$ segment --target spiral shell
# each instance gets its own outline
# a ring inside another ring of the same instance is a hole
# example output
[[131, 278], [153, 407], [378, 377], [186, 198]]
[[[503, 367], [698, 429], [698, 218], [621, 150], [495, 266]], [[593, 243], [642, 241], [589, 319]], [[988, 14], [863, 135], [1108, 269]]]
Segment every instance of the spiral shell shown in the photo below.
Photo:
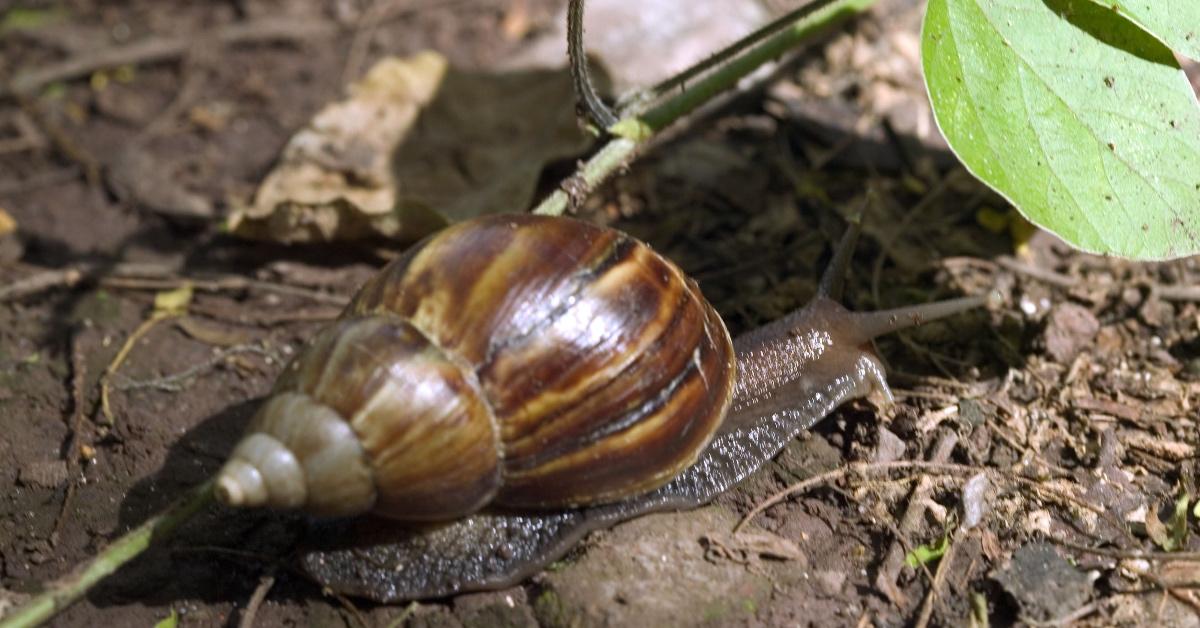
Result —
[[428, 239], [383, 269], [360, 290], [339, 321], [320, 333], [288, 367], [217, 480], [218, 497], [229, 504], [303, 508], [321, 514], [347, 515], [369, 510], [404, 520], [440, 520], [471, 513], [485, 506], [549, 508], [617, 501], [661, 486], [693, 462], [718, 429], [731, 400], [735, 366], [730, 338], [719, 316], [677, 267], [626, 234], [572, 219], [502, 214], [461, 223]]

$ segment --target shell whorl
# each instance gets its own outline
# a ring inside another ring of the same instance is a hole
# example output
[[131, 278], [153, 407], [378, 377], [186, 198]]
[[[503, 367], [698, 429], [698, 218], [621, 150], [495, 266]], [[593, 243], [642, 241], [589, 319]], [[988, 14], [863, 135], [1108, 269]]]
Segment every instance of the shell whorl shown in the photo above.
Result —
[[228, 505], [245, 507], [302, 508], [313, 513], [333, 516], [359, 514], [372, 508], [376, 500], [374, 479], [357, 436], [335, 411], [306, 395], [288, 392], [273, 396], [264, 404], [250, 424], [247, 435], [237, 446], [216, 480], [216, 497]]
[[693, 462], [720, 425], [731, 398], [735, 367], [731, 340], [718, 314], [676, 266], [628, 235], [578, 220], [527, 215], [493, 215], [458, 224], [433, 237], [390, 264], [365, 285], [346, 310], [350, 314], [388, 313], [410, 322], [437, 346], [473, 372], [498, 424], [502, 483], [493, 501], [500, 506], [551, 508], [614, 501], [658, 487]]

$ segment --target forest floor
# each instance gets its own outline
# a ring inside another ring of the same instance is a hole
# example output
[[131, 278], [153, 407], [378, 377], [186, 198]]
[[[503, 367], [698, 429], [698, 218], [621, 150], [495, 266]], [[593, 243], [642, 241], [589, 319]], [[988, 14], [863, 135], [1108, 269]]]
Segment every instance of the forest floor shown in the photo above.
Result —
[[[807, 300], [848, 215], [862, 210], [865, 226], [844, 301], [854, 309], [881, 309], [1000, 288], [1008, 303], [879, 340], [897, 403], [885, 408], [858, 401], [838, 410], [749, 479], [702, 510], [648, 516], [591, 535], [563, 560], [519, 587], [397, 607], [328, 595], [292, 568], [307, 522], [299, 517], [211, 508], [54, 620], [61, 626], [148, 626], [175, 615], [180, 625], [274, 625], [421, 626], [854, 625], [1054, 625], [1200, 625], [1200, 531], [1195, 514], [1200, 378], [1200, 271], [1194, 258], [1148, 265], [1082, 254], [1031, 228], [957, 164], [932, 124], [919, 74], [917, 2], [888, 1], [818, 42], [768, 78], [685, 122], [575, 209], [645, 239], [694, 277], [736, 334], [778, 317]], [[0, 502], [0, 615], [214, 473], [284, 363], [400, 245], [392, 241], [284, 246], [230, 236], [223, 218], [248, 203], [291, 137], [379, 58], [436, 50], [460, 71], [504, 73], [555, 36], [563, 3], [556, 0], [459, 0], [455, 1], [251, 0], [223, 2], [73, 0], [0, 13], [0, 78], [39, 76], [32, 96], [0, 95]], [[547, 150], [505, 209], [521, 210], [555, 187], [588, 151], [586, 139], [575, 151]], [[497, 107], [485, 89], [456, 104], [496, 125], [544, 107]], [[469, 182], [471, 161], [526, 164], [522, 155], [439, 155], [425, 161]], [[816, 478], [753, 520], [753, 535], [732, 535], [732, 527], [753, 507], [790, 484]], [[195, 289], [184, 314], [155, 317], [155, 304], [189, 283]], [[622, 25], [589, 23], [589, 38]]]

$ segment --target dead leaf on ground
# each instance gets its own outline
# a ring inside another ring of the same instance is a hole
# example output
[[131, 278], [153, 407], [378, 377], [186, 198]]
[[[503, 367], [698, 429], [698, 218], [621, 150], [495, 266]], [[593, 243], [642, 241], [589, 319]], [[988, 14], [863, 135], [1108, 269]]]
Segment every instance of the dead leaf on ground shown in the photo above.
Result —
[[747, 563], [761, 558], [791, 561], [804, 561], [807, 557], [795, 542], [769, 532], [743, 531], [735, 534], [709, 533], [700, 538], [706, 549], [706, 557], [710, 560], [729, 560], [740, 563]]
[[456, 70], [436, 52], [424, 52], [405, 58], [387, 58], [374, 65], [364, 78], [349, 87], [350, 98], [327, 106], [287, 144], [277, 168], [262, 182], [252, 206], [237, 208], [229, 220], [233, 234], [288, 243], [362, 239], [374, 237], [412, 240], [449, 222], [484, 214], [525, 209], [532, 198], [538, 178], [547, 163], [579, 154], [591, 143], [576, 124], [572, 84], [566, 70], [489, 74]]
[[204, 196], [191, 192], [178, 183], [175, 174], [157, 157], [140, 144], [131, 143], [115, 153], [107, 165], [106, 176], [110, 187], [119, 198], [165, 216], [192, 221], [206, 221], [214, 215], [214, 207], [210, 200]]

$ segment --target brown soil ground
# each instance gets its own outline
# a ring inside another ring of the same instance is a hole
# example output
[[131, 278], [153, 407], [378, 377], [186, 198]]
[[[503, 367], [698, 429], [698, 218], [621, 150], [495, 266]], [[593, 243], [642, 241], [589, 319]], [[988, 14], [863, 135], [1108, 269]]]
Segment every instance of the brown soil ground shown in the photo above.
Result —
[[[1197, 625], [1199, 561], [1132, 559], [1137, 552], [1160, 552], [1158, 518], [1169, 522], [1176, 497], [1194, 494], [1200, 396], [1200, 316], [1195, 259], [1144, 265], [1078, 254], [1044, 233], [1026, 239], [1001, 200], [965, 174], [935, 141], [909, 137], [903, 111], [923, 112], [919, 87], [905, 106], [870, 119], [857, 107], [877, 77], [858, 77], [851, 50], [888, 40], [887, 14], [867, 17], [781, 71], [768, 87], [752, 89], [689, 124], [591, 197], [580, 210], [645, 238], [695, 277], [736, 333], [779, 316], [807, 299], [849, 212], [865, 206], [865, 228], [845, 300], [855, 309], [879, 309], [1001, 287], [1008, 304], [879, 341], [898, 403], [887, 409], [860, 402], [841, 408], [741, 486], [696, 512], [649, 516], [591, 536], [567, 558], [520, 587], [399, 608], [331, 596], [297, 574], [290, 559], [307, 524], [303, 518], [210, 509], [54, 620], [62, 626], [149, 626], [176, 613], [181, 625], [235, 625], [258, 590], [256, 625], [563, 626], [622, 625], [964, 625], [985, 613], [995, 625], [1038, 623]], [[0, 608], [19, 602], [214, 472], [284, 362], [396, 246], [280, 247], [230, 239], [218, 226], [231, 198], [247, 198], [295, 129], [342, 92], [347, 60], [436, 49], [460, 67], [486, 69], [549, 26], [561, 3], [551, 0], [478, 0], [402, 3], [363, 40], [360, 2], [287, 0], [218, 2], [73, 0], [54, 5], [66, 15], [51, 25], [0, 37], [0, 77], [151, 35], [179, 40], [205, 30], [286, 15], [296, 32], [224, 46], [205, 44], [134, 70], [52, 82], [33, 100], [0, 99], [0, 207], [16, 221], [18, 235], [0, 239], [0, 289], [47, 277], [49, 285], [0, 300]], [[764, 512], [754, 540], [730, 536], [730, 527], [754, 505], [787, 485], [852, 462], [881, 464], [901, 460], [959, 463], [953, 474], [919, 467], [830, 478]], [[107, 414], [100, 398], [100, 379], [130, 335], [149, 319], [155, 293], [178, 285], [181, 277], [205, 277], [186, 317], [158, 323], [134, 344], [111, 383]], [[113, 182], [161, 180], [213, 217], [168, 215]], [[113, 155], [135, 140], [153, 159], [117, 177]], [[946, 554], [915, 569], [904, 565], [905, 552], [949, 539]], [[544, 191], [572, 168], [570, 161], [547, 168]], [[990, 479], [981, 497], [964, 488], [976, 472]], [[1182, 549], [1200, 550], [1193, 516]], [[127, 272], [133, 263], [158, 269], [158, 276]], [[983, 518], [966, 527], [967, 511], [978, 508]]]

